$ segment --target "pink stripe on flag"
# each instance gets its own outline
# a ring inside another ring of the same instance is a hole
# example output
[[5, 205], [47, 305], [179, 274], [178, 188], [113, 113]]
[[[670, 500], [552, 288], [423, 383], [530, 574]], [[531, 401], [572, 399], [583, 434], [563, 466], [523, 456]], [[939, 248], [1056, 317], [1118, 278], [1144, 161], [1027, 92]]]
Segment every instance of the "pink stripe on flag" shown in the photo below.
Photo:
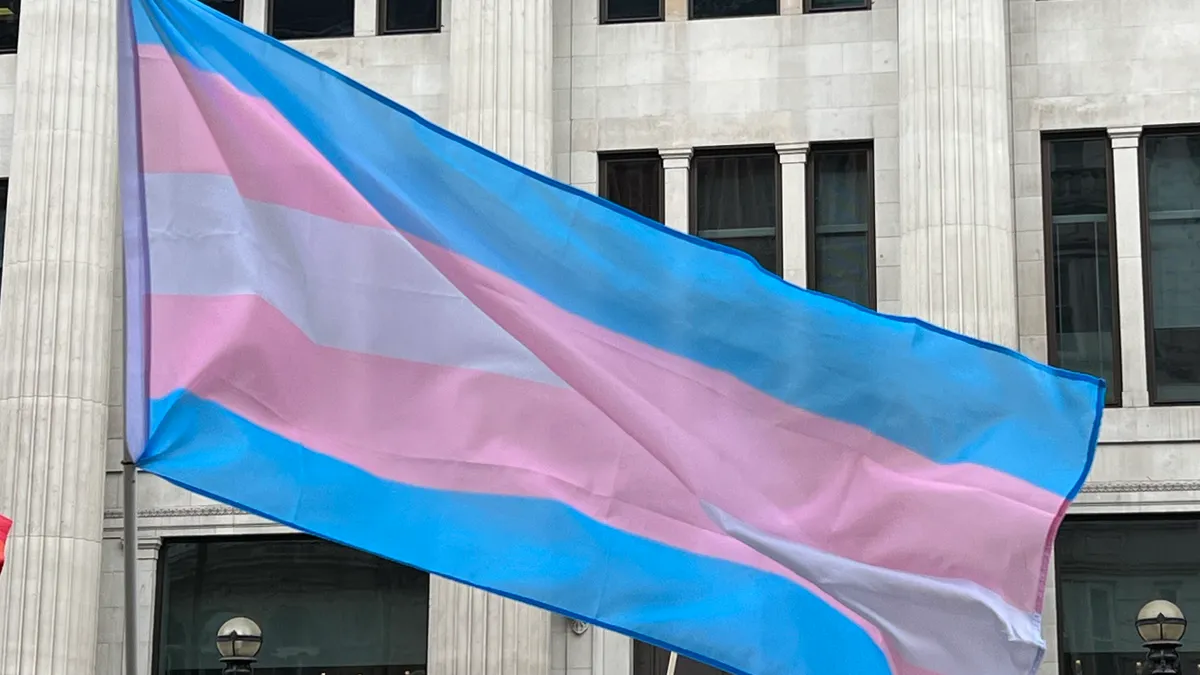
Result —
[[[978, 481], [981, 467], [896, 461], [894, 448], [882, 465], [867, 453], [870, 437], [859, 434], [851, 448], [827, 439], [835, 430], [812, 415], [730, 409], [750, 403], [717, 392], [712, 372], [700, 380], [652, 367], [627, 339], [608, 335], [611, 345], [580, 339], [574, 357], [627, 381], [641, 369], [652, 368], [654, 385], [673, 391], [656, 411], [649, 391], [615, 390], [648, 413], [647, 420], [617, 417], [576, 393], [533, 382], [488, 373], [380, 357], [317, 346], [279, 312], [254, 296], [199, 297], [154, 295], [152, 306], [154, 355], [150, 394], [158, 398], [182, 387], [219, 404], [276, 433], [390, 479], [429, 487], [556, 498], [621, 529], [690, 550], [781, 573], [783, 569], [723, 534], [699, 507], [702, 499], [755, 524], [766, 523], [790, 539], [865, 563], [931, 576], [968, 579], [1005, 595], [1032, 587], [1041, 551], [1018, 548], [1033, 527], [1044, 534], [1053, 516], [982, 489], [945, 482], [966, 474]], [[652, 428], [654, 449], [671, 448], [671, 457], [655, 456], [626, 434], [645, 434], [627, 423]], [[743, 470], [733, 466], [737, 454], [759, 452], [763, 461]], [[565, 317], [546, 313], [531, 319], [561, 327]], [[548, 308], [525, 305], [521, 312], [546, 312]]]
[[391, 227], [375, 210], [290, 123], [265, 100], [239, 92], [218, 74], [199, 72], [185, 62], [176, 60], [160, 45], [140, 45], [139, 54], [144, 171], [148, 173], [192, 173], [230, 175], [241, 193], [249, 199], [280, 205], [345, 222], [385, 228]]

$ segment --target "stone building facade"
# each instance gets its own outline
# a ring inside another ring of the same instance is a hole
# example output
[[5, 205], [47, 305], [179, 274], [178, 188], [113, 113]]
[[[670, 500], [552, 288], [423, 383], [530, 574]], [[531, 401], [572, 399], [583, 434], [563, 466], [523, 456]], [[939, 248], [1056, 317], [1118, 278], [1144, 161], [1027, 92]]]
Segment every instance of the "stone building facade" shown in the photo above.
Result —
[[[1030, 356], [1105, 375], [1112, 393], [1093, 475], [1066, 522], [1046, 604], [1047, 674], [1110, 675], [1131, 672], [1138, 657], [1131, 619], [1142, 601], [1165, 596], [1200, 612], [1200, 463], [1188, 454], [1200, 451], [1200, 135], [1200, 2], [1177, 0], [407, 0], [252, 0], [210, 0], [255, 29], [267, 31], [433, 120], [559, 180], [597, 192], [678, 228], [744, 248], [785, 278], [894, 313], [917, 315], [966, 333], [1019, 348]], [[0, 587], [0, 673], [122, 673], [122, 322], [115, 172], [114, 0], [4, 0], [0, 8], [0, 118], [0, 171], [7, 193], [3, 278], [0, 287], [0, 509], [17, 521]], [[627, 639], [437, 579], [420, 579], [329, 551], [306, 577], [302, 541], [285, 530], [143, 475], [138, 481], [141, 531], [137, 542], [141, 673], [203, 672], [196, 634], [240, 602], [302, 615], [305, 596], [271, 586], [286, 568], [290, 585], [321, 595], [328, 627], [263, 625], [304, 645], [271, 655], [278, 673], [428, 672], [434, 675], [650, 675], [660, 655]], [[321, 659], [320, 650], [370, 631], [358, 653]], [[361, 620], [374, 594], [408, 617]], [[198, 580], [202, 572], [245, 595], [220, 595]], [[254, 569], [222, 573], [220, 558], [254, 561]], [[351, 568], [365, 571], [353, 592], [346, 590]], [[409, 653], [388, 653], [388, 642], [409, 644]]]

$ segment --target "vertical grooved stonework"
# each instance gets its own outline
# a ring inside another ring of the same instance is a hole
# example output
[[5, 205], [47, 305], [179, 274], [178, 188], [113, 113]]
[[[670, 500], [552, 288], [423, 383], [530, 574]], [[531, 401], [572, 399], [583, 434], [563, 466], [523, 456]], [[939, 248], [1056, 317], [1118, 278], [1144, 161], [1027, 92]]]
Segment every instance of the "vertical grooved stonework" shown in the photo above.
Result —
[[1008, 80], [1008, 62], [1005, 0], [905, 0], [898, 3], [900, 156], [902, 279], [901, 310], [950, 329], [1013, 347], [1017, 346], [1017, 323]]
[[101, 564], [101, 538], [116, 224], [115, 23], [116, 0], [33, 0], [22, 4], [16, 83], [16, 108], [0, 308], [0, 509], [15, 520], [7, 560], [0, 582], [0, 675], [95, 673]]
[[[551, 172], [553, 156], [552, 63], [552, 0], [462, 0], [450, 2], [449, 129], [518, 163], [547, 175]], [[548, 612], [433, 576], [430, 589], [429, 675], [547, 675], [550, 670], [551, 617]]]

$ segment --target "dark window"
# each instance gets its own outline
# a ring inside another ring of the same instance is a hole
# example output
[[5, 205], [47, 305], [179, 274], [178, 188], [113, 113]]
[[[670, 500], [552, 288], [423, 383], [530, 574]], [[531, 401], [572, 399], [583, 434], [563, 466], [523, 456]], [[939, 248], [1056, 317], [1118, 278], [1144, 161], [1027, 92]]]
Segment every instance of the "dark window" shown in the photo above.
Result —
[[600, 156], [600, 196], [657, 222], [662, 222], [664, 216], [662, 159], [656, 151], [651, 152], [605, 155]]
[[690, 0], [690, 19], [727, 18], [752, 16], [775, 15], [779, 13], [779, 0]]
[[1103, 134], [1092, 137], [1048, 138], [1045, 143], [1044, 155], [1047, 225], [1048, 306], [1050, 311], [1049, 360], [1053, 365], [1102, 377], [1108, 384], [1108, 405], [1118, 405], [1120, 400], [1119, 336], [1115, 286], [1115, 230], [1111, 215], [1110, 164], [1110, 140]]
[[353, 36], [354, 27], [354, 10], [355, 0], [271, 0], [268, 20], [269, 34], [280, 40], [297, 39], [347, 37]]
[[17, 51], [20, 8], [21, 0], [0, 0], [0, 53], [13, 53]]
[[871, 4], [871, 0], [805, 0], [805, 12], [812, 12], [841, 11], [870, 9]]
[[[670, 654], [667, 650], [636, 640], [633, 647], [634, 662], [632, 675], [662, 675], [667, 672]], [[677, 660], [675, 675], [724, 675], [723, 671], [680, 655]]]
[[379, 0], [380, 34], [389, 34], [439, 31], [441, 27], [440, 10], [440, 0]]
[[1154, 403], [1200, 403], [1200, 132], [1147, 135], [1143, 141], [1144, 157], [1146, 228], [1147, 308], [1150, 344], [1151, 398]]
[[0, 270], [2, 270], [4, 243], [4, 238], [6, 227], [7, 204], [9, 191], [9, 178], [0, 179]]
[[155, 654], [157, 675], [218, 675], [222, 666], [213, 638], [221, 623], [240, 614], [255, 620], [262, 628], [266, 643], [253, 672], [263, 675], [374, 673], [412, 673], [426, 669], [429, 598], [429, 574], [329, 542], [305, 537], [257, 537], [236, 539], [166, 540], [160, 552], [158, 615]]
[[[1158, 599], [1190, 601], [1189, 591], [1200, 584], [1200, 520], [1195, 517], [1067, 517], [1060, 530], [1055, 547], [1059, 642], [1061, 672], [1083, 675], [1135, 675], [1146, 662], [1146, 653], [1134, 623], [1139, 609], [1147, 602]], [[1184, 639], [1178, 673], [1196, 673], [1200, 664], [1200, 642]]]
[[874, 212], [872, 149], [870, 144], [814, 146], [809, 159], [810, 192], [809, 261], [809, 288], [873, 308], [875, 303]]
[[243, 21], [243, 0], [200, 0], [206, 5], [238, 21]]
[[600, 0], [600, 23], [632, 22], [641, 21], [659, 21], [664, 19], [663, 0]]
[[692, 163], [692, 208], [693, 234], [744, 251], [756, 259], [767, 270], [780, 275], [779, 229], [780, 209], [779, 186], [779, 161], [775, 148], [697, 150]]

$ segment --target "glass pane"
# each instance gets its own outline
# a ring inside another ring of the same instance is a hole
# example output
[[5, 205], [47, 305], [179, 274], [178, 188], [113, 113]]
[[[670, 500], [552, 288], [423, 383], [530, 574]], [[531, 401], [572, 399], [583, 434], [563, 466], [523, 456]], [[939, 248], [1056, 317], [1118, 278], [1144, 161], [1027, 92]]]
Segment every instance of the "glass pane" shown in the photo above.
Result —
[[[1200, 518], [1156, 518], [1081, 520], [1068, 517], [1062, 526], [1056, 542], [1057, 580], [1059, 597], [1058, 615], [1063, 673], [1072, 673], [1074, 662], [1079, 661], [1081, 675], [1134, 675], [1136, 662], [1145, 662], [1146, 653], [1134, 625], [1137, 612], [1147, 601], [1179, 595], [1186, 612], [1190, 599], [1187, 590], [1200, 586]], [[1200, 642], [1184, 640], [1180, 673], [1196, 673], [1200, 662]]]
[[1200, 402], [1200, 134], [1170, 136], [1148, 136], [1144, 141], [1147, 171], [1147, 208], [1149, 220], [1151, 296], [1153, 319], [1154, 401], [1159, 402]]
[[[634, 641], [634, 654], [633, 675], [664, 675], [667, 671], [669, 660], [669, 652], [662, 648], [644, 643], [640, 641]], [[676, 664], [676, 675], [726, 675], [721, 671], [714, 667], [696, 661], [686, 657], [680, 656]]]
[[696, 19], [770, 15], [778, 14], [778, 0], [691, 0], [691, 18]]
[[0, 0], [0, 53], [17, 51], [20, 8], [21, 0]]
[[387, 0], [385, 4], [384, 31], [389, 33], [404, 32], [436, 31], [440, 29], [438, 13], [439, 9], [439, 0]]
[[272, 0], [270, 34], [280, 40], [315, 38], [348, 37], [353, 35], [354, 13], [355, 0]]
[[809, 0], [809, 6], [811, 11], [839, 10], [855, 9], [864, 9], [870, 7], [870, 0]]
[[662, 198], [663, 188], [662, 163], [660, 157], [656, 155], [636, 158], [601, 158], [602, 184], [602, 197], [644, 216], [658, 222], [662, 222]]
[[242, 0], [200, 0], [205, 4], [226, 15], [238, 21], [243, 21], [243, 4]]
[[663, 0], [602, 0], [605, 10], [603, 20], [609, 22], [647, 20], [658, 20], [662, 18], [662, 6]]
[[1098, 376], [1110, 383], [1108, 391], [1109, 403], [1114, 403], [1119, 393], [1112, 384], [1116, 366], [1116, 350], [1114, 340], [1115, 315], [1113, 308], [1111, 244], [1112, 236], [1109, 208], [1107, 158], [1109, 143], [1108, 138], [1052, 141], [1049, 150], [1049, 196], [1051, 215], [1051, 252], [1055, 336], [1051, 361], [1061, 367]]
[[814, 152], [812, 157], [814, 230], [813, 273], [813, 289], [843, 298], [870, 307], [872, 261], [870, 242], [870, 225], [874, 208], [872, 193], [869, 150], [863, 150]]
[[744, 252], [755, 258], [764, 269], [776, 274], [780, 274], [777, 261], [777, 242], [775, 236], [758, 236], [755, 237], [711, 238], [712, 241]]
[[734, 155], [698, 154], [693, 161], [695, 176], [695, 222], [697, 232], [722, 230], [767, 228], [773, 230], [778, 227], [778, 156], [773, 150]]
[[264, 645], [254, 672], [263, 675], [343, 673], [415, 674], [426, 669], [427, 653], [429, 574], [324, 541], [310, 539], [246, 539], [234, 541], [192, 542], [167, 542], [162, 549], [160, 640], [157, 650], [160, 675], [190, 675], [221, 672], [214, 637], [219, 626], [234, 615], [245, 615], [257, 621], [264, 631]]

